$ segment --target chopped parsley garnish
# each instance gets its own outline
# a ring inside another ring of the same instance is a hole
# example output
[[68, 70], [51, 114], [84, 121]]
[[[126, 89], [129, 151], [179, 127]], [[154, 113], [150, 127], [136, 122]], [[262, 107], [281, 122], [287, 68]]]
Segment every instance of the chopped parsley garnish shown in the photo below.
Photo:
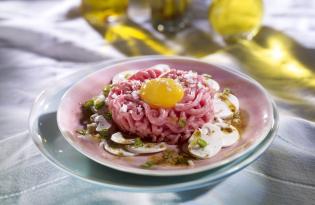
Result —
[[95, 109], [99, 110], [100, 109], [105, 105], [105, 102], [100, 100], [95, 99], [97, 100], [94, 101], [94, 105]]
[[166, 149], [162, 154], [162, 158], [164, 159], [160, 161], [160, 163], [164, 163], [172, 165], [188, 165], [189, 156], [184, 153], [179, 153], [172, 149]]
[[102, 139], [103, 138], [107, 138], [109, 135], [109, 129], [104, 129], [100, 131], [99, 132], [99, 133]]
[[105, 119], [110, 120], [112, 120], [112, 113], [110, 112], [106, 112], [104, 115]]
[[224, 88], [223, 93], [224, 95], [228, 95], [231, 94], [231, 90], [228, 88]]
[[201, 137], [201, 131], [199, 129], [197, 130], [193, 133], [194, 136], [198, 138]]
[[142, 168], [148, 169], [155, 165], [174, 165], [172, 166], [181, 165], [189, 165], [189, 161], [191, 161], [191, 156], [185, 153], [178, 153], [176, 150], [172, 149], [165, 149], [167, 150], [163, 151], [161, 155], [154, 155], [148, 158], [150, 159], [143, 164], [139, 166]]
[[103, 89], [103, 93], [106, 98], [109, 94], [109, 93], [111, 90], [113, 86], [112, 84], [108, 84], [110, 85], [106, 85]]
[[181, 117], [178, 121], [178, 125], [180, 128], [184, 128], [186, 125], [186, 120], [182, 118]]
[[193, 141], [189, 144], [192, 144], [190, 145], [194, 147], [195, 146], [198, 144], [199, 146], [198, 141], [201, 137], [201, 132], [198, 128], [198, 130], [195, 130], [193, 134]]
[[92, 106], [94, 106], [94, 100], [92, 99], [87, 100], [83, 105], [83, 108], [87, 110], [91, 110]]
[[178, 155], [178, 156], [176, 160], [176, 164], [184, 164], [188, 165], [188, 158], [186, 156], [182, 155]]
[[138, 137], [135, 139], [134, 146], [139, 147], [143, 146], [143, 144], [142, 140]]
[[148, 161], [146, 162], [139, 167], [143, 168], [148, 169], [155, 165], [155, 163], [151, 161]]
[[87, 130], [83, 129], [79, 129], [81, 130], [76, 130], [77, 133], [82, 135], [86, 135], [87, 134]]
[[208, 144], [206, 141], [201, 138], [200, 137], [197, 141], [198, 145], [202, 148], [206, 147]]

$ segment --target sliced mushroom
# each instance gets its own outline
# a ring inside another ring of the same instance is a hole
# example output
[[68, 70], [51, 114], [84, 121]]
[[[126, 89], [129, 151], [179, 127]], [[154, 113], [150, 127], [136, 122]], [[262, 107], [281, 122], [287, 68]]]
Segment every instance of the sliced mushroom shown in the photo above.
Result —
[[216, 81], [210, 78], [206, 78], [205, 81], [210, 88], [211, 88], [216, 92], [218, 92], [220, 89], [219, 83]]
[[117, 132], [115, 133], [111, 136], [111, 140], [116, 143], [119, 144], [127, 145], [130, 144], [134, 144], [135, 140], [136, 139], [128, 139], [124, 138], [124, 137], [121, 132]]
[[119, 146], [114, 146], [110, 145], [105, 139], [103, 146], [106, 151], [114, 155], [118, 156], [127, 157], [132, 156], [136, 156], [136, 154], [128, 151], [123, 148]]
[[227, 94], [217, 93], [214, 97], [213, 105], [214, 107], [214, 111], [215, 117], [223, 119], [228, 119], [233, 117], [234, 113], [239, 111], [239, 103], [238, 98], [231, 94]]
[[221, 150], [222, 146], [222, 140], [220, 127], [217, 126], [209, 123], [207, 123], [199, 130], [194, 133], [189, 140], [188, 151], [195, 157], [203, 159], [212, 157], [218, 153]]
[[238, 141], [240, 137], [240, 135], [237, 129], [233, 126], [223, 122], [219, 123], [216, 123], [216, 125], [220, 127], [222, 133], [221, 138], [222, 136], [223, 147], [227, 147], [232, 145]]
[[131, 152], [138, 154], [144, 154], [157, 153], [163, 151], [167, 149], [167, 145], [163, 142], [161, 143], [142, 143], [144, 144], [140, 146], [134, 145], [126, 145], [126, 149]]
[[94, 122], [97, 124], [96, 131], [99, 131], [97, 132], [104, 130], [104, 129], [108, 129], [112, 126], [111, 125], [102, 115], [98, 115], [94, 117]]
[[235, 112], [238, 112], [239, 110], [239, 101], [237, 97], [232, 94], [228, 94], [227, 97], [228, 101], [234, 106], [235, 110]]
[[95, 122], [95, 118], [100, 115], [97, 113], [95, 113], [91, 115], [90, 118], [91, 121]]
[[112, 82], [114, 84], [128, 80], [128, 78], [137, 72], [139, 71], [135, 70], [126, 70], [128, 71], [124, 71], [117, 74], [113, 77]]
[[216, 118], [225, 119], [227, 119], [232, 118], [234, 113], [233, 113], [225, 102], [219, 99], [214, 98], [213, 105], [214, 110], [214, 114]]

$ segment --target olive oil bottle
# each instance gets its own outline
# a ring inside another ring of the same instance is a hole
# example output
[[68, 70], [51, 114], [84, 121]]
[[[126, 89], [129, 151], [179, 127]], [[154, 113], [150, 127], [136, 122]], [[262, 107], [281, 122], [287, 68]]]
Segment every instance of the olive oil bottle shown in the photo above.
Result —
[[89, 23], [96, 27], [102, 27], [105, 25], [103, 24], [114, 22], [125, 16], [127, 12], [128, 4], [128, 0], [82, 0], [81, 7], [81, 12], [82, 14], [86, 19]]
[[153, 27], [158, 31], [164, 33], [174, 33], [181, 30], [186, 27], [189, 23], [189, 10], [190, 0], [150, 0], [151, 12], [151, 19]]
[[209, 21], [214, 30], [223, 37], [226, 41], [233, 41], [239, 38], [245, 38], [250, 39], [256, 34], [260, 27], [263, 15], [263, 5], [262, 0], [214, 0], [210, 6], [209, 11]]

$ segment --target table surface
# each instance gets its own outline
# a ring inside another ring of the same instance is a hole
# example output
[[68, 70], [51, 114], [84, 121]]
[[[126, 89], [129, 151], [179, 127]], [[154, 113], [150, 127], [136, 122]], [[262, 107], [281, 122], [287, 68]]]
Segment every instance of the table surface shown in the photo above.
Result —
[[[192, 26], [172, 37], [166, 37], [154, 31], [150, 25], [147, 9], [133, 1], [129, 13], [130, 19], [119, 27], [111, 27], [95, 31], [80, 15], [78, 9], [80, 2], [75, 0], [39, 1], [0, 1], [0, 182], [0, 204], [176, 204], [315, 204], [315, 156], [314, 152], [315, 140], [315, 73], [315, 1], [305, 0], [296, 1], [265, 0], [265, 10], [264, 25], [253, 41], [245, 41], [224, 47], [209, 26], [206, 19], [208, 1], [195, 0], [192, 9], [199, 12], [194, 17]], [[262, 157], [250, 166], [214, 187], [183, 192], [155, 194], [141, 193], [126, 193], [109, 190], [97, 185], [82, 181], [61, 171], [48, 162], [40, 153], [30, 138], [27, 127], [30, 108], [38, 93], [59, 79], [78, 70], [92, 65], [97, 62], [110, 59], [149, 54], [173, 54], [190, 56], [225, 65], [249, 74], [265, 86], [276, 101], [280, 111], [280, 126], [278, 136], [272, 145]], [[126, 28], [129, 32], [125, 33], [121, 30]]]

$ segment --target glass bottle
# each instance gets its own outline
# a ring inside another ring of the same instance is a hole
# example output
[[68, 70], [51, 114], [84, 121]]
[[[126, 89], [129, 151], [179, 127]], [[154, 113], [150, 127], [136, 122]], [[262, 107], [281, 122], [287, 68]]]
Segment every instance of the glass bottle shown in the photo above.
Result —
[[104, 25], [105, 24], [115, 22], [126, 16], [127, 12], [128, 4], [128, 0], [82, 0], [81, 5], [81, 13], [90, 24], [96, 27], [103, 27]]
[[224, 38], [227, 42], [236, 40], [239, 38], [251, 39], [258, 31], [260, 27], [263, 15], [263, 5], [262, 0], [214, 0], [210, 6], [209, 11], [209, 21], [214, 30]]
[[151, 19], [153, 27], [158, 31], [164, 33], [174, 33], [181, 30], [186, 27], [189, 23], [189, 13], [188, 13], [190, 1], [188, 0], [150, 0], [151, 12]]

